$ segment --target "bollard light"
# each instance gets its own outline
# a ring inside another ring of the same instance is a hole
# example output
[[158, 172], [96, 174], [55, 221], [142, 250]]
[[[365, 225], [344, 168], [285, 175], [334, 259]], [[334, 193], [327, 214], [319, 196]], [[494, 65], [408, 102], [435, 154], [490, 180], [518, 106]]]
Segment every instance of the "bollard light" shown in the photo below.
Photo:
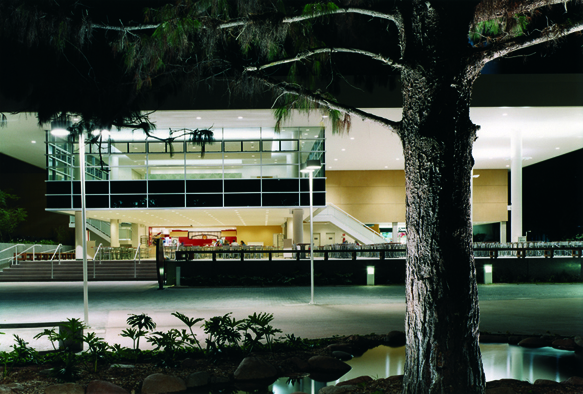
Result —
[[371, 285], [371, 286], [375, 285], [375, 266], [367, 266], [367, 285]]
[[493, 282], [492, 276], [493, 270], [493, 266], [490, 264], [485, 264], [484, 267], [484, 284], [492, 284]]

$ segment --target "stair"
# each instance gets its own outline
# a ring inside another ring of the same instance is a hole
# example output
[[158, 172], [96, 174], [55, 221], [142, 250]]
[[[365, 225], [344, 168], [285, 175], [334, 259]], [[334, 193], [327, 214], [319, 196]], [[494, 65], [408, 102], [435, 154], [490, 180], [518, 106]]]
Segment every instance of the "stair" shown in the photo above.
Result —
[[360, 243], [369, 245], [374, 244], [384, 244], [388, 242], [378, 233], [368, 227], [363, 223], [359, 221], [333, 204], [329, 202], [326, 207], [320, 208], [314, 213], [313, 218], [314, 223], [329, 223], [334, 225], [339, 228], [351, 237]]
[[[0, 282], [36, 282], [59, 281], [83, 281], [83, 262], [79, 260], [62, 260], [59, 265], [58, 261], [53, 262], [53, 275], [51, 280], [51, 261], [24, 261], [17, 265], [13, 265], [0, 272]], [[95, 262], [95, 277], [94, 274], [94, 262], [89, 260], [87, 264], [88, 270], [88, 281], [157, 281], [156, 264], [155, 260], [143, 260], [135, 266], [136, 277], [134, 277], [134, 260], [107, 260], [109, 261]]]

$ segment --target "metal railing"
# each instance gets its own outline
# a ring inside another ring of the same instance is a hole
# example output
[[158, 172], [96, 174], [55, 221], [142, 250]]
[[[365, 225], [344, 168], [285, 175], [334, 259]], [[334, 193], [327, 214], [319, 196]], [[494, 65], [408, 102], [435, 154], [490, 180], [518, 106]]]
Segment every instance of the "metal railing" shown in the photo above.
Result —
[[[140, 255], [140, 251], [141, 243], [137, 246], [134, 256], [134, 278], [137, 278], [137, 265], [141, 263]], [[137, 260], [137, 263], [136, 263]]]
[[[101, 253], [102, 243], [100, 243], [97, 248], [94, 255], [93, 256], [93, 277], [95, 280], [96, 276], [96, 257]], [[101, 264], [101, 257], [99, 260], [99, 264]]]
[[[266, 259], [271, 260], [275, 257], [280, 257], [285, 254], [296, 260], [309, 259], [310, 249], [281, 249], [272, 247], [252, 246], [244, 246], [200, 247], [183, 247], [175, 253], [176, 260], [186, 260], [209, 259], [215, 261], [219, 259], [238, 259], [242, 261], [249, 259], [257, 260]], [[531, 257], [551, 258], [559, 256], [581, 258], [583, 254], [583, 242], [563, 242], [559, 243], [546, 243], [474, 244], [474, 257], [487, 257], [491, 258], [506, 257], [522, 258]], [[365, 259], [376, 259], [380, 260], [402, 258], [406, 258], [406, 246], [398, 243], [369, 245], [345, 244], [326, 245], [314, 249], [314, 257], [325, 260], [332, 259], [345, 259], [356, 260], [360, 258]], [[174, 256], [166, 254], [166, 258], [174, 261]]]
[[[1, 253], [11, 250], [12, 248], [16, 248], [16, 255], [18, 252], [18, 247], [21, 246], [25, 246], [25, 244], [15, 244], [1, 251], [0, 252]], [[0, 258], [0, 262], [3, 261], [10, 260], [10, 265], [15, 265], [15, 262], [14, 262], [16, 259], [14, 255], [9, 257], [1, 259]]]

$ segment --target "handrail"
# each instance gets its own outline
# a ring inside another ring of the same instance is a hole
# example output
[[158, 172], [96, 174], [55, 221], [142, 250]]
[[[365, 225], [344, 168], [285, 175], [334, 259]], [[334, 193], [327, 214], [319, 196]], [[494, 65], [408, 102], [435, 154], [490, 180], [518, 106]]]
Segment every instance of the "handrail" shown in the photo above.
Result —
[[[95, 265], [96, 257], [99, 253], [102, 246], [102, 243], [100, 243], [97, 248], [93, 256], [93, 277], [95, 280], [96, 274], [96, 269]], [[99, 259], [99, 263], [101, 264], [101, 259]]]
[[33, 249], [33, 262], [35, 259], [35, 247], [38, 246], [44, 246], [40, 244], [33, 244], [32, 246], [24, 250], [15, 256], [14, 255], [14, 259], [16, 262], [15, 266], [16, 264], [17, 266], [18, 259], [21, 255], [28, 251], [28, 250]]
[[138, 245], [136, 249], [136, 252], [134, 256], [134, 278], [137, 278], [137, 272], [136, 261], [136, 257], [138, 260], [138, 264], [141, 264], [141, 260], [140, 251], [141, 243], [138, 243]]
[[384, 238], [380, 233], [365, 224], [351, 215], [340, 208], [334, 204], [330, 202], [327, 202], [327, 205], [329, 205], [333, 207], [337, 210], [355, 221], [363, 227], [370, 231], [376, 235], [382, 238]]
[[[7, 251], [13, 248], [16, 248], [16, 252], [19, 245], [20, 246], [25, 246], [25, 244], [15, 244], [5, 249], [0, 251], [0, 253]], [[6, 258], [0, 259], [0, 261], [9, 260], [11, 260], [11, 264], [12, 266], [15, 259], [14, 255]]]
[[[55, 278], [54, 277], [54, 268], [53, 270], [54, 264], [54, 258], [57, 252], [61, 248], [62, 244], [59, 243], [54, 252], [50, 260], [51, 262], [51, 279]], [[59, 266], [61, 262], [61, 253], [59, 253]]]

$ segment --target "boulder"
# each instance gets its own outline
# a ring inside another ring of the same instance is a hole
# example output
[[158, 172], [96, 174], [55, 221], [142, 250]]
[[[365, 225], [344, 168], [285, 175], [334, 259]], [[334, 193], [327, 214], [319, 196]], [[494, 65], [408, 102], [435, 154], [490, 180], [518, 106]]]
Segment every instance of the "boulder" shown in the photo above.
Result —
[[149, 394], [172, 393], [184, 391], [187, 389], [185, 382], [181, 379], [177, 377], [160, 373], [156, 373], [146, 377], [143, 382], [142, 387], [141, 394]]
[[357, 386], [349, 385], [341, 386], [335, 385], [337, 386], [328, 386], [321, 388], [318, 392], [318, 394], [347, 394], [355, 391], [359, 388]]
[[83, 386], [73, 383], [65, 383], [63, 384], [59, 384], [48, 386], [45, 390], [45, 394], [85, 394], [85, 390]]
[[519, 346], [527, 348], [539, 348], [549, 346], [553, 342], [548, 339], [549, 338], [537, 337], [529, 337], [522, 340], [518, 343], [518, 347]]
[[486, 389], [486, 394], [516, 394], [516, 391], [509, 387], [496, 387], [498, 388], [494, 388]]
[[386, 338], [386, 342], [388, 346], [393, 347], [398, 347], [405, 346], [406, 344], [406, 336], [405, 332], [399, 331], [392, 331], [387, 334]]
[[210, 379], [210, 383], [213, 384], [218, 384], [218, 385], [222, 384], [226, 384], [230, 382], [230, 380], [228, 377], [224, 376], [212, 376]]
[[290, 362], [296, 366], [300, 371], [304, 372], [309, 371], [310, 367], [310, 364], [306, 361], [297, 357], [293, 357], [289, 359], [289, 363]]
[[277, 369], [271, 364], [263, 359], [255, 357], [245, 357], [237, 368], [234, 373], [234, 380], [256, 380], [271, 379], [277, 377]]
[[573, 351], [576, 350], [577, 345], [576, 344], [573, 338], [562, 338], [562, 339], [558, 339], [554, 340], [551, 344], [552, 347], [556, 349]]
[[574, 376], [560, 383], [563, 384], [577, 386], [583, 386], [583, 378], [578, 376]]
[[352, 359], [352, 355], [348, 353], [341, 351], [333, 351], [332, 354], [333, 357], [338, 359], [342, 361], [347, 361], [351, 359]]
[[187, 388], [198, 387], [204, 386], [208, 384], [210, 379], [210, 375], [208, 372], [204, 371], [198, 371], [200, 372], [195, 372], [191, 374], [187, 377], [186, 384]]
[[323, 373], [341, 373], [343, 374], [349, 371], [351, 368], [349, 365], [335, 358], [326, 356], [312, 356], [308, 361], [311, 371]]
[[577, 336], [576, 335], [573, 339], [576, 345], [577, 346], [576, 351], [580, 351], [583, 350], [583, 337]]
[[368, 382], [373, 380], [371, 377], [367, 376], [362, 376], [358, 377], [341, 382], [340, 382], [335, 386], [343, 386], [350, 385], [354, 386], [358, 385], [362, 383]]
[[125, 369], [131, 369], [136, 367], [134, 365], [126, 364], [112, 364], [110, 367], [110, 369], [116, 369], [114, 368]]
[[354, 349], [351, 345], [343, 343], [337, 343], [335, 344], [331, 344], [326, 347], [329, 350], [333, 352], [334, 351], [342, 351], [348, 353], [352, 355], [354, 350]]
[[550, 386], [548, 387], [560, 386], [560, 383], [559, 383], [555, 381], [544, 379], [538, 379], [532, 384], [539, 386]]
[[5, 385], [0, 385], [0, 394], [14, 394], [14, 391], [9, 387]]
[[107, 381], [99, 380], [95, 380], [90, 382], [87, 388], [86, 394], [129, 394], [129, 392], [123, 388], [112, 383]]

